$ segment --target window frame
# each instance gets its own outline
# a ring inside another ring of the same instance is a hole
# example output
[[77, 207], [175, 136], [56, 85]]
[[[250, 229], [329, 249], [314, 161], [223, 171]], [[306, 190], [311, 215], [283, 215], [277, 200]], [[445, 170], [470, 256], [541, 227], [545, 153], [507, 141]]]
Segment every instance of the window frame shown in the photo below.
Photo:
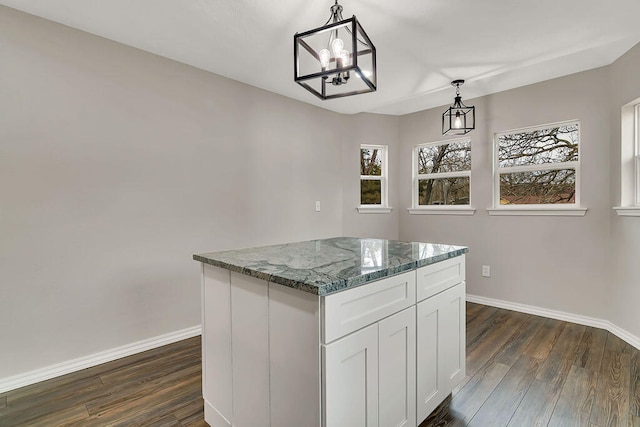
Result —
[[640, 97], [622, 107], [621, 112], [621, 184], [620, 193], [621, 195], [620, 206], [613, 207], [619, 216], [640, 216]]
[[381, 204], [361, 204], [361, 199], [357, 209], [359, 213], [390, 213], [392, 209], [389, 205], [388, 200], [388, 146], [383, 145], [361, 144], [359, 147], [359, 157], [360, 159], [362, 149], [375, 149], [379, 150], [381, 162], [381, 175], [360, 175], [359, 184], [359, 190], [358, 194], [361, 195], [363, 180], [377, 180], [381, 181]]
[[[465, 137], [443, 140], [427, 142], [414, 145], [412, 153], [412, 207], [407, 210], [411, 214], [434, 214], [473, 215], [476, 210], [471, 204], [471, 169], [463, 171], [430, 173], [424, 174], [419, 174], [419, 150], [424, 147], [431, 147], [454, 143], [459, 143], [468, 142], [471, 150], [471, 136], [465, 136]], [[426, 179], [456, 178], [457, 177], [468, 177], [470, 189], [469, 198], [469, 204], [463, 205], [419, 205], [419, 181]]]
[[635, 184], [634, 199], [634, 207], [640, 207], [640, 103], [637, 103], [634, 108], [634, 160], [635, 158], [634, 167]]
[[[487, 210], [490, 215], [550, 215], [573, 216], [584, 216], [588, 208], [581, 207], [581, 170], [582, 148], [582, 126], [579, 119], [563, 121], [494, 132], [493, 145], [493, 168], [493, 207]], [[578, 160], [574, 161], [520, 166], [500, 167], [499, 154], [499, 137], [503, 135], [535, 131], [550, 128], [571, 125], [578, 125]], [[500, 175], [504, 173], [512, 173], [536, 171], [561, 170], [566, 169], [575, 169], [575, 192], [574, 203], [554, 204], [534, 204], [500, 205]]]

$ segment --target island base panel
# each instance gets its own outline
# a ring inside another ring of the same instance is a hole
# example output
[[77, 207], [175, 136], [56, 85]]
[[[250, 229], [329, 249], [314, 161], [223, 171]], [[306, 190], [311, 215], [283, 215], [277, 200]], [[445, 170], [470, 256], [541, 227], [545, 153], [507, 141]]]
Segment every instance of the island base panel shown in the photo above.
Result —
[[233, 425], [240, 426], [263, 427], [269, 427], [270, 409], [269, 398], [269, 331], [268, 288], [262, 280], [231, 271], [231, 320], [232, 342], [233, 414]]
[[205, 400], [204, 403], [204, 417], [207, 424], [211, 427], [232, 427], [232, 424], [219, 413], [209, 402]]
[[271, 426], [300, 426], [321, 427], [320, 403], [321, 396], [320, 351], [320, 327], [319, 296], [277, 284], [269, 283], [269, 326], [271, 386], [270, 390], [271, 412]]
[[203, 265], [203, 396], [205, 403], [205, 421], [212, 427], [252, 426], [257, 427], [296, 425], [320, 427], [320, 321], [318, 296], [209, 265]]
[[231, 426], [232, 410], [232, 362], [231, 339], [231, 298], [230, 271], [203, 264], [203, 276], [202, 297], [203, 301], [202, 314], [203, 333], [202, 338], [202, 355], [203, 365], [202, 379], [203, 397], [205, 401], [205, 418], [211, 427], [224, 427]]

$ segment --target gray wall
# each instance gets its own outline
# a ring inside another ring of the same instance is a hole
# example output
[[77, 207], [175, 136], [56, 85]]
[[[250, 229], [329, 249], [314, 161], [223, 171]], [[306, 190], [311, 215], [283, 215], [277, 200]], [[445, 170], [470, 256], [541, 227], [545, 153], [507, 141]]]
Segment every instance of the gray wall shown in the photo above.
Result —
[[[399, 230], [399, 213], [403, 210], [399, 200], [399, 169], [398, 165], [402, 165], [402, 161], [399, 157], [399, 117], [369, 114], [361, 114], [348, 117], [349, 121], [350, 142], [345, 140], [343, 155], [343, 175], [342, 179], [343, 189], [344, 231], [347, 236], [364, 236], [378, 238], [397, 239]], [[360, 202], [360, 161], [359, 157], [361, 144], [388, 145], [389, 204], [393, 209], [390, 214], [371, 213], [361, 214], [356, 209]]]
[[[621, 107], [640, 97], [640, 44], [609, 66], [495, 94], [470, 101], [478, 109], [478, 127], [472, 134], [472, 205], [479, 210], [474, 216], [411, 216], [403, 208], [400, 218], [400, 239], [438, 241], [469, 245], [470, 249], [467, 262], [468, 293], [480, 296], [529, 305], [607, 320], [635, 336], [640, 337], [640, 262], [640, 219], [636, 217], [620, 217], [610, 208], [620, 205]], [[492, 206], [492, 166], [491, 161], [493, 132], [571, 119], [581, 120], [581, 204], [589, 209], [585, 217], [541, 217], [489, 216], [485, 209]], [[401, 117], [400, 125], [399, 175], [400, 205], [404, 208], [411, 205], [411, 170], [408, 164], [413, 146], [419, 143], [442, 140], [439, 122], [444, 106]], [[492, 266], [492, 278], [481, 278], [482, 264]]]
[[[347, 122], [351, 118], [323, 110], [72, 29], [0, 6], [0, 179], [0, 344], [0, 379], [200, 324], [200, 266], [190, 258], [194, 253], [350, 234], [397, 237], [397, 217], [366, 224], [351, 219], [343, 227], [343, 155], [356, 162], [345, 169], [357, 174], [346, 187], [350, 195], [358, 185], [358, 144], [351, 146], [351, 134], [364, 137], [373, 117], [361, 117], [355, 125]], [[374, 144], [396, 135], [397, 118], [379, 127]], [[321, 200], [321, 213], [314, 212], [314, 200]]]
[[[640, 299], [638, 255], [640, 248], [640, 222], [633, 218], [618, 218], [610, 207], [618, 203], [620, 105], [640, 96], [640, 80], [633, 74], [640, 66], [640, 47], [636, 47], [611, 66], [471, 100], [478, 110], [478, 127], [473, 133], [472, 203], [478, 210], [475, 216], [410, 216], [405, 209], [411, 204], [411, 151], [414, 144], [442, 139], [439, 123], [444, 106], [402, 117], [371, 115], [342, 116], [0, 6], [0, 178], [0, 343], [0, 379], [200, 324], [199, 265], [190, 259], [193, 253], [341, 235], [427, 240], [468, 245], [468, 291], [472, 294], [607, 319], [640, 337], [636, 300]], [[490, 217], [484, 209], [491, 206], [491, 142], [495, 131], [564, 120], [579, 119], [582, 124], [582, 204], [590, 209], [585, 217]], [[358, 214], [355, 209], [359, 201], [358, 150], [361, 143], [389, 145], [391, 214]], [[481, 264], [492, 265], [492, 278], [480, 278]], [[322, 210], [314, 213], [314, 200], [321, 200]]]
[[[620, 217], [611, 211], [611, 245], [612, 263], [609, 281], [616, 284], [610, 319], [615, 324], [640, 338], [640, 217]], [[611, 206], [620, 206], [621, 148], [621, 108], [626, 104], [640, 98], [640, 77], [638, 73], [640, 69], [640, 45], [637, 45], [611, 65], [611, 71], [611, 157], [610, 161], [612, 182], [611, 189]]]
[[[467, 101], [476, 107], [478, 114], [476, 131], [470, 133], [472, 148], [471, 204], [478, 209], [474, 216], [433, 215], [409, 215], [405, 210], [400, 217], [400, 239], [434, 241], [469, 245], [470, 250], [467, 260], [467, 292], [475, 295], [600, 318], [607, 318], [612, 284], [608, 270], [609, 219], [611, 208], [609, 197], [609, 140], [610, 136], [609, 73], [605, 67]], [[485, 209], [492, 207], [492, 149], [493, 133], [500, 131], [573, 119], [581, 120], [581, 151], [582, 204], [589, 209], [585, 217], [531, 216], [489, 216]], [[410, 162], [413, 145], [443, 139], [439, 120], [445, 106], [401, 117], [401, 157], [405, 163], [400, 178], [400, 204], [404, 207], [411, 205], [411, 173]], [[491, 278], [480, 277], [482, 264], [491, 266]]]

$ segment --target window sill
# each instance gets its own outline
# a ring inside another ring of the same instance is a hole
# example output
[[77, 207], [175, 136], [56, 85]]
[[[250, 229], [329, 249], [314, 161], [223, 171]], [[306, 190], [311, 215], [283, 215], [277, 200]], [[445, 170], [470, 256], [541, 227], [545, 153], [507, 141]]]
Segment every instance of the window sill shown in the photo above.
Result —
[[474, 215], [477, 209], [467, 206], [460, 206], [456, 207], [452, 206], [441, 207], [437, 207], [432, 207], [410, 208], [407, 209], [410, 215]]
[[583, 216], [586, 214], [587, 208], [562, 208], [558, 207], [554, 208], [546, 207], [524, 207], [520, 208], [497, 208], [487, 209], [488, 214], [494, 216]]
[[389, 207], [375, 206], [369, 206], [363, 205], [365, 206], [359, 206], [355, 209], [357, 209], [359, 213], [364, 214], [362, 213], [382, 214], [386, 214], [391, 213], [391, 212], [393, 208]]
[[615, 207], [613, 208], [619, 216], [636, 216], [636, 217], [640, 216], [640, 206], [636, 206], [632, 207]]

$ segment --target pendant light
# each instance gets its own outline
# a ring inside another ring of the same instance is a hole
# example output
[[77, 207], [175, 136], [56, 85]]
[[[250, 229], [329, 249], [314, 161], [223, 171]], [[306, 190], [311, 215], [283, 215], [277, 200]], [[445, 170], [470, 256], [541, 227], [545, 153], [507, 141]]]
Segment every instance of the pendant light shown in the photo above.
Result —
[[442, 135], [463, 135], [475, 129], [475, 106], [467, 106], [462, 103], [460, 92], [460, 86], [464, 84], [464, 80], [455, 80], [450, 83], [456, 87], [456, 96], [453, 104], [442, 114]]
[[294, 81], [321, 99], [325, 100], [376, 91], [377, 87], [376, 56], [376, 51], [375, 47], [354, 15], [350, 18], [343, 20], [342, 13], [343, 7], [336, 1], [330, 8], [331, 14], [328, 20], [323, 26], [294, 35]]

